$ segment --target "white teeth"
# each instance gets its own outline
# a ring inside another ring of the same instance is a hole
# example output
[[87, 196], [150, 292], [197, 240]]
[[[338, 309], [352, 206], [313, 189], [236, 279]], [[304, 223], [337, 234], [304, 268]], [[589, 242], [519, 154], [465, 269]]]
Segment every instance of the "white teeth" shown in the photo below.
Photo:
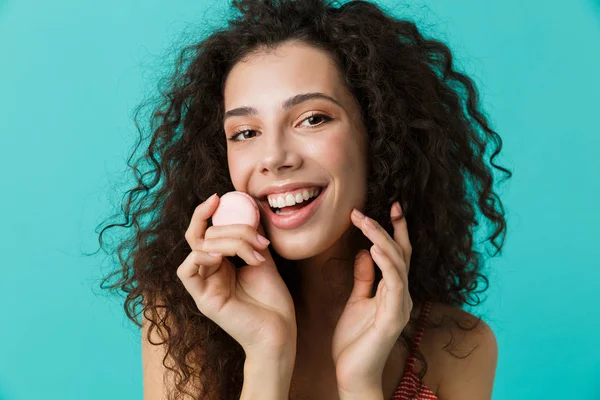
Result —
[[296, 204], [295, 197], [295, 196], [291, 194], [287, 194], [285, 198], [285, 205], [288, 206], [292, 206]]
[[290, 193], [284, 196], [277, 197], [273, 196], [267, 197], [270, 206], [274, 208], [282, 208], [288, 206], [292, 206], [303, 202], [313, 197], [317, 196], [320, 192], [320, 188], [316, 188], [310, 190], [306, 189], [294, 195]]

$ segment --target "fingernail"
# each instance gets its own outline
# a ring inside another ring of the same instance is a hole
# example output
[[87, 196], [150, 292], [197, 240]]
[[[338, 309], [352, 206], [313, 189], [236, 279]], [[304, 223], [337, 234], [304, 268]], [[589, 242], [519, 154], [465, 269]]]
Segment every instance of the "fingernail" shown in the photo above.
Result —
[[266, 260], [260, 253], [255, 250], [254, 251], [254, 255], [258, 260], [262, 262]]
[[376, 244], [374, 244], [374, 251], [379, 254], [383, 255], [383, 252], [381, 248]]
[[214, 257], [220, 257], [221, 255], [221, 253], [211, 252], [209, 252], [209, 256], [210, 255]]
[[206, 201], [206, 203], [207, 203], [213, 200], [217, 195], [217, 193], [215, 193], [209, 197]]
[[363, 213], [361, 213], [358, 209], [354, 209], [353, 211], [357, 217], [362, 219], [363, 218], [365, 217]]
[[395, 211], [399, 214], [401, 213], [401, 208], [398, 201], [394, 203], [394, 207], [393, 207]]
[[259, 234], [257, 234], [257, 238], [260, 243], [264, 245], [267, 245], [271, 242], [268, 239]]

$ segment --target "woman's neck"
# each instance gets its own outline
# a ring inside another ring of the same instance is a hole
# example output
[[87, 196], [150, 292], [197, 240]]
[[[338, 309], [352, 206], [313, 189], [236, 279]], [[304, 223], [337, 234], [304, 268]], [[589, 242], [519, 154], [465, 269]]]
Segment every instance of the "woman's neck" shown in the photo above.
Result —
[[296, 316], [299, 336], [304, 333], [308, 335], [331, 336], [339, 318], [352, 291], [354, 278], [353, 270], [354, 266], [354, 255], [347, 250], [350, 246], [341, 244], [339, 240], [337, 244], [326, 251], [312, 258], [298, 261], [298, 266], [299, 289], [296, 301]]

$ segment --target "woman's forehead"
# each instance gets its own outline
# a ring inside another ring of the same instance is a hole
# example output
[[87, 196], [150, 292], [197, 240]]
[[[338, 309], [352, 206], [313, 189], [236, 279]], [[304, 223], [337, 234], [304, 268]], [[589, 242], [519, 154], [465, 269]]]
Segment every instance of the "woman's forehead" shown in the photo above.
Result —
[[342, 83], [339, 78], [339, 72], [329, 56], [322, 50], [309, 46], [285, 45], [289, 47], [279, 49], [275, 52], [263, 53], [256, 53], [245, 61], [238, 62], [230, 72], [225, 83], [224, 96], [226, 109], [233, 108], [249, 104], [251, 99], [254, 103], [262, 96], [265, 101], [276, 99], [283, 101], [293, 94], [316, 92], [320, 92], [337, 99], [341, 102], [343, 95], [340, 89]]

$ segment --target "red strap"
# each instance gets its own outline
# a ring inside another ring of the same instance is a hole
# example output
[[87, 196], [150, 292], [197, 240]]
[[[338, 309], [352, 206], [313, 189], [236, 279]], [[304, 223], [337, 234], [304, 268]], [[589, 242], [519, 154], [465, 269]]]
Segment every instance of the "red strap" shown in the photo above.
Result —
[[417, 332], [413, 340], [410, 356], [407, 362], [407, 369], [410, 371], [414, 371], [414, 364], [416, 360], [416, 352], [420, 345], [421, 340], [424, 333], [426, 321], [429, 314], [432, 303], [431, 301], [426, 301], [423, 306], [420, 312], [417, 328]]

